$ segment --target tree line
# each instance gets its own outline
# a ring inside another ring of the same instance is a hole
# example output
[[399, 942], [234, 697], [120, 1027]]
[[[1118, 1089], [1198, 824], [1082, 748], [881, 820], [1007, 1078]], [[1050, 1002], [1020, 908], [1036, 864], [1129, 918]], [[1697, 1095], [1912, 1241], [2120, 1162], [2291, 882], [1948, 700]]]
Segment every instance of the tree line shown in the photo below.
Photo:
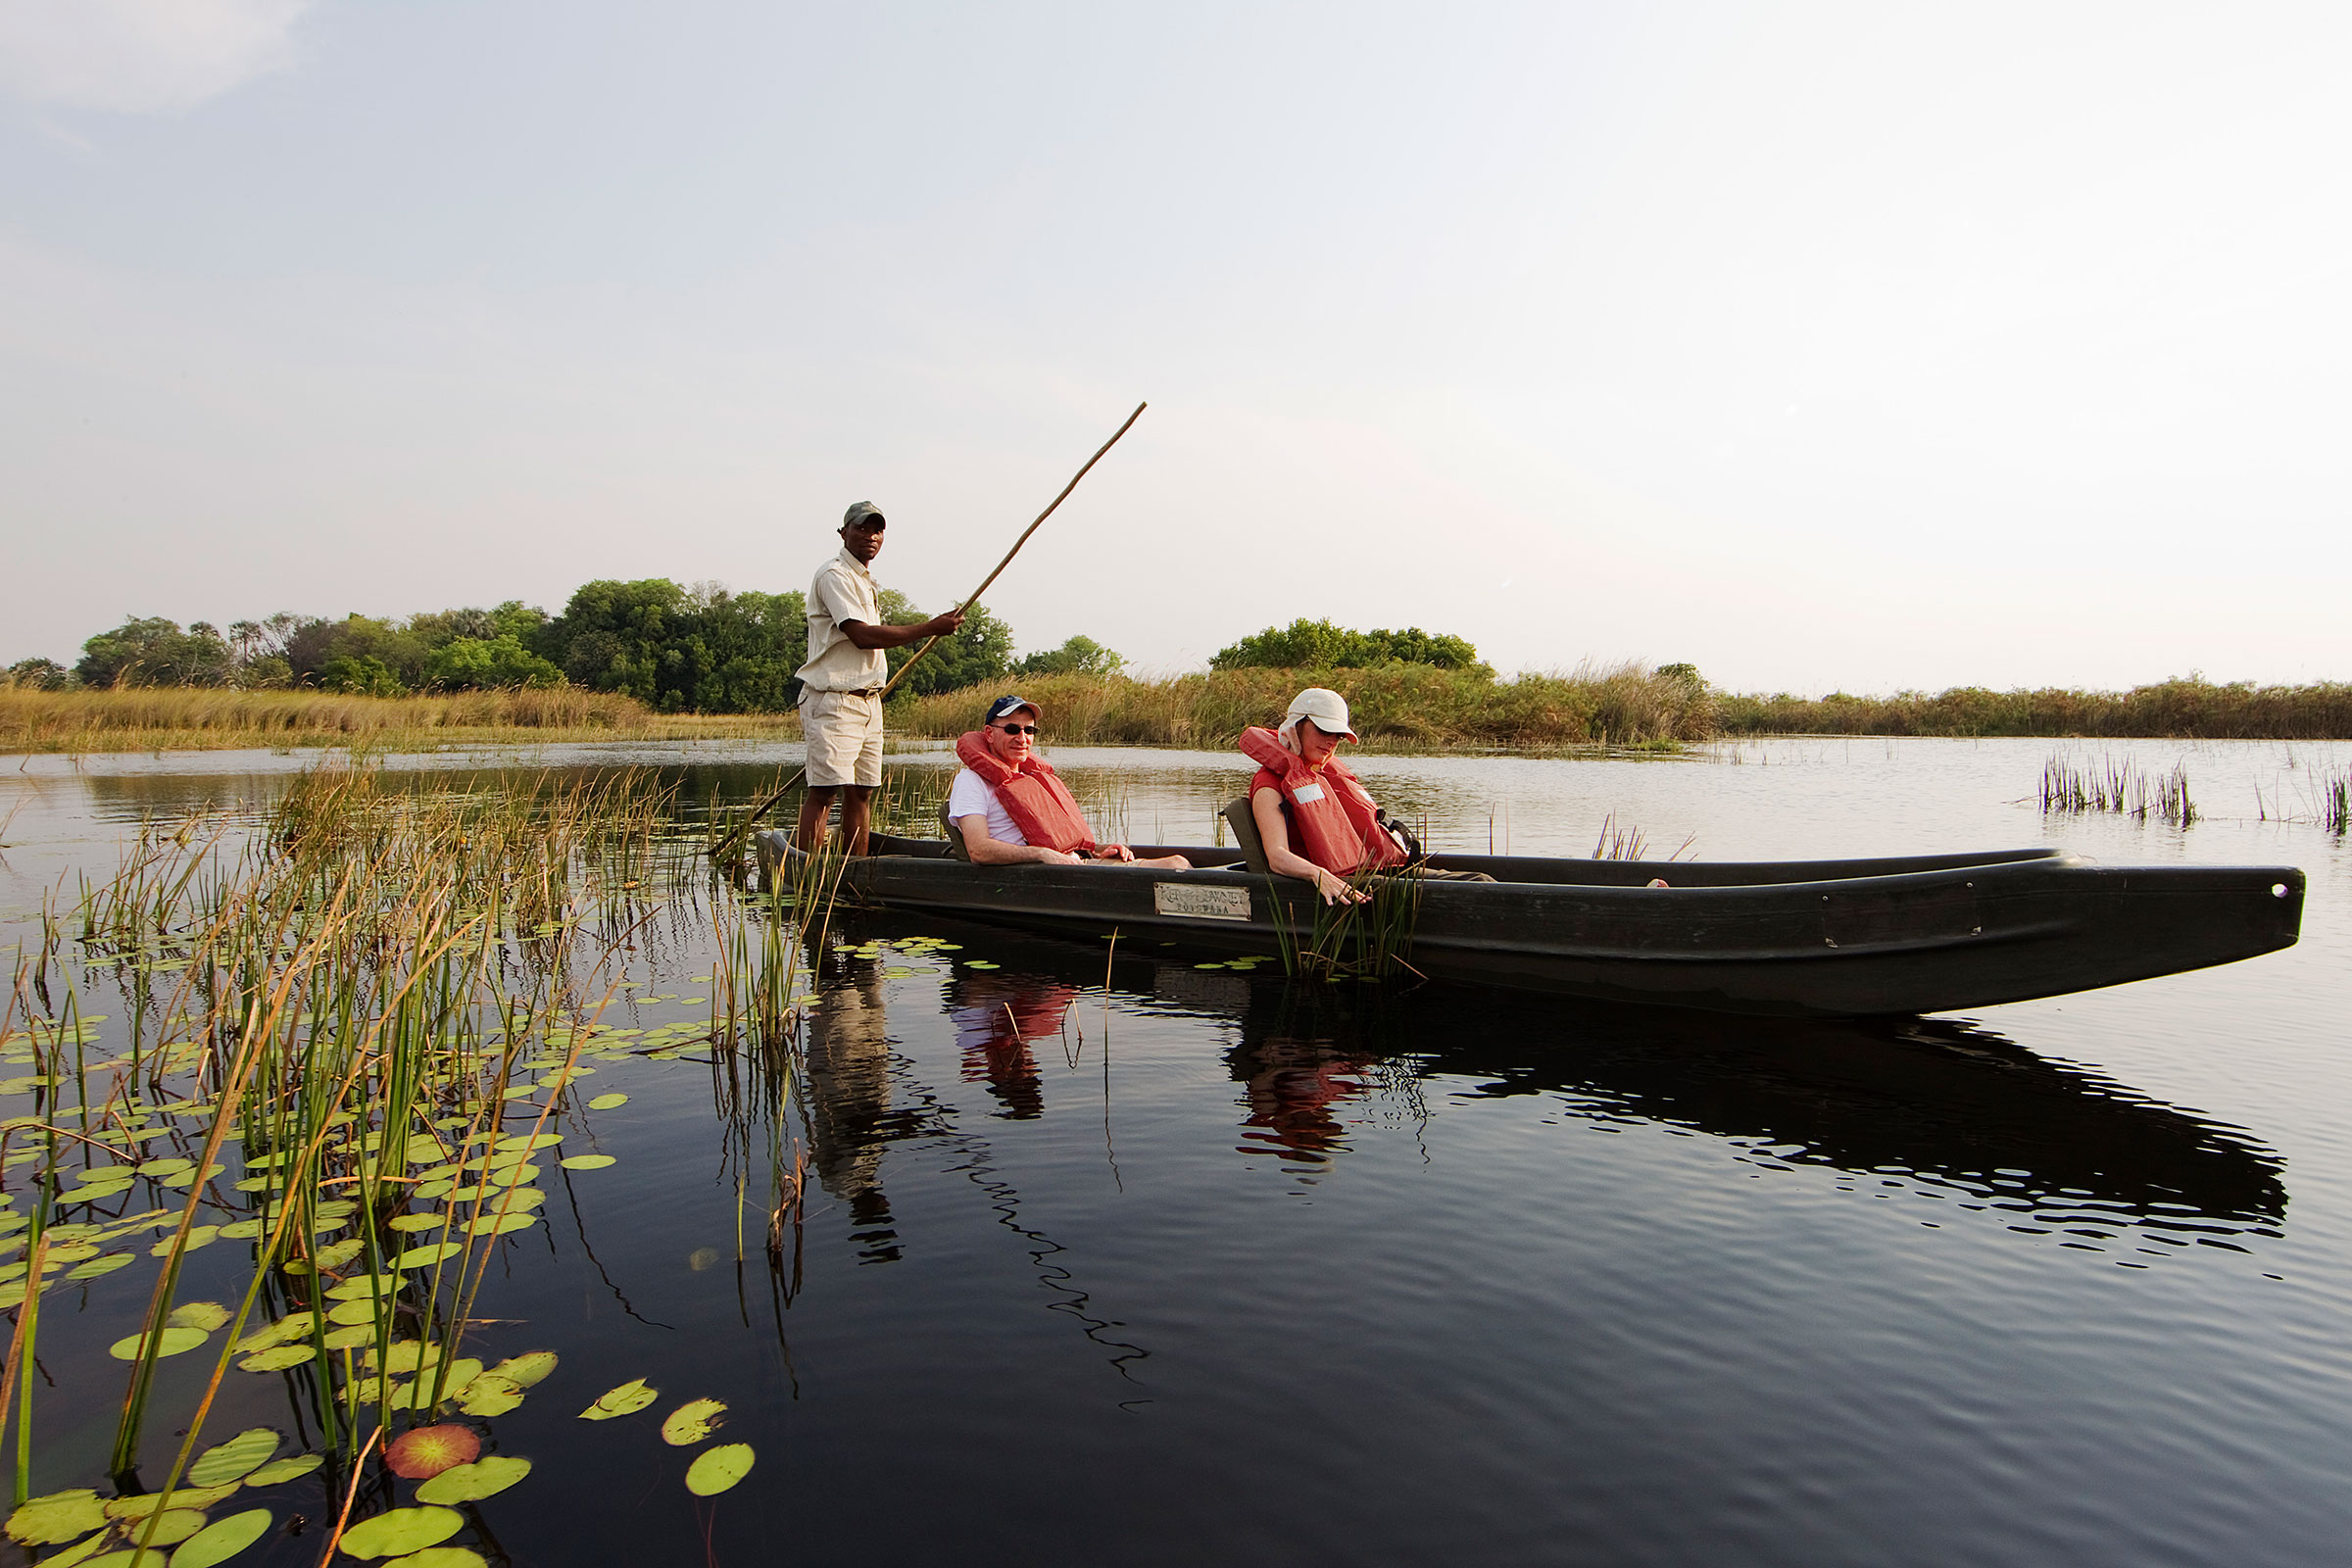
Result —
[[[311, 688], [379, 696], [440, 691], [570, 685], [629, 695], [662, 711], [747, 712], [783, 710], [798, 702], [797, 668], [806, 661], [807, 617], [803, 593], [771, 594], [656, 578], [634, 581], [601, 580], [582, 585], [557, 616], [517, 601], [392, 617], [350, 614], [339, 620], [285, 612], [228, 626], [138, 616], [87, 640], [72, 667], [46, 658], [22, 661], [7, 671], [19, 687], [187, 686], [255, 689]], [[941, 693], [1009, 676], [1055, 673], [1111, 674], [1124, 659], [1085, 635], [1015, 660], [1012, 628], [982, 606], [922, 661], [900, 690], [914, 695]], [[930, 617], [897, 590], [883, 589], [878, 600], [886, 623], [912, 624]], [[904, 648], [888, 655], [894, 673], [914, 652]]]

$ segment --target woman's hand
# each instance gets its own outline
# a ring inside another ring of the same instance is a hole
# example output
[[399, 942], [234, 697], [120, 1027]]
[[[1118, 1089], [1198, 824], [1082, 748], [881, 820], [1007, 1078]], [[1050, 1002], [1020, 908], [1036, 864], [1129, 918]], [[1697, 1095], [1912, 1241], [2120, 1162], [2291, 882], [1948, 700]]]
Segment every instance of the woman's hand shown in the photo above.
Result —
[[1136, 859], [1129, 846], [1114, 843], [1098, 845], [1094, 852], [1094, 859], [1105, 861], [1127, 862]]
[[1357, 904], [1368, 902], [1367, 894], [1350, 886], [1347, 880], [1328, 870], [1319, 866], [1315, 868], [1314, 885], [1327, 904], [1335, 905], [1343, 903]]

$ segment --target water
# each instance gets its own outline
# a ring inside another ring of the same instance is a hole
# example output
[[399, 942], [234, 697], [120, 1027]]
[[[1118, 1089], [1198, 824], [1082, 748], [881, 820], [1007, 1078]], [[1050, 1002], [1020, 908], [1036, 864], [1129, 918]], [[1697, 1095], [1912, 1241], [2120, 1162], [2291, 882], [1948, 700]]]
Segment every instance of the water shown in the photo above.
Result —
[[[1778, 742], [1667, 760], [1366, 758], [1366, 782], [1447, 848], [1586, 854], [1607, 812], [1651, 844], [1735, 859], [2059, 845], [2107, 861], [2300, 864], [2311, 876], [2303, 944], [2253, 962], [2099, 993], [1890, 1026], [1759, 1022], [1468, 991], [1298, 993], [1152, 944], [1106, 947], [889, 915], [849, 919], [827, 939], [803, 1105], [815, 1184], [805, 1222], [770, 1272], [756, 1204], [739, 1269], [736, 1192], [709, 1067], [692, 1059], [604, 1065], [589, 1087], [633, 1098], [573, 1124], [615, 1167], [549, 1175], [548, 1223], [512, 1242], [482, 1298], [484, 1352], [555, 1348], [563, 1368], [492, 1432], [540, 1467], [457, 1538], [515, 1564], [714, 1560], [1513, 1563], [2299, 1564], [2342, 1561], [2352, 1508], [2352, 1152], [2345, 1129], [2352, 857], [2315, 826], [2266, 821], [2352, 747], [2139, 743], [2089, 748], [2187, 770], [2205, 820], [2186, 830], [2115, 819], [2042, 819], [2030, 803], [2047, 742]], [[0, 911], [19, 917], [72, 868], [107, 869], [132, 822], [269, 798], [302, 760], [245, 755], [35, 761], [0, 778]], [[102, 1347], [135, 1328], [151, 1276], [129, 1269], [43, 1299], [35, 1490], [99, 1483], [122, 1371]], [[1250, 766], [1204, 754], [1057, 752], [1084, 799], [1139, 841], [1200, 842]], [[737, 1491], [697, 1505], [654, 1427], [662, 1411], [705, 1394], [760, 1461]], [[533, 752], [534, 767], [648, 762], [686, 769], [686, 799], [755, 794], [787, 749]], [[623, 1028], [693, 1016], [710, 959], [685, 923], [648, 928], [649, 996], [607, 1015]], [[298, 1422], [281, 1378], [233, 1372], [207, 1433]], [[314, 1522], [239, 1561], [314, 1562], [328, 1504], [315, 1477], [262, 1498]], [[593, 1426], [571, 1416], [604, 1389], [641, 1375], [663, 1392], [652, 1413]], [[245, 1262], [224, 1245], [191, 1255], [183, 1298], [227, 1291]], [[192, 1355], [162, 1363], [157, 1408], [186, 1410], [202, 1378]], [[486, 758], [432, 760], [455, 779]]]

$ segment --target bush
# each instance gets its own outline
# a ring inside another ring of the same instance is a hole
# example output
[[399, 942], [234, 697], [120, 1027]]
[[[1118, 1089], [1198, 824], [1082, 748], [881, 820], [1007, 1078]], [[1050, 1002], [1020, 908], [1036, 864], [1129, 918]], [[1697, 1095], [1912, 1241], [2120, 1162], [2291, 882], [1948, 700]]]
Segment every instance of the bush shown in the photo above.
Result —
[[229, 646], [210, 623], [194, 622], [184, 633], [175, 621], [153, 617], [129, 619], [114, 630], [98, 634], [85, 643], [74, 673], [83, 685], [103, 688], [118, 686], [221, 686], [229, 683], [234, 663]]
[[6, 685], [14, 689], [39, 691], [60, 691], [68, 689], [73, 683], [72, 673], [56, 662], [45, 658], [33, 658], [21, 661], [10, 666], [6, 673]]
[[1474, 646], [1462, 638], [1426, 632], [1416, 627], [1363, 632], [1338, 626], [1331, 621], [1299, 618], [1286, 628], [1269, 627], [1214, 654], [1209, 662], [1211, 669], [1267, 668], [1357, 668], [1392, 662], [1422, 664], [1445, 669], [1468, 669], [1480, 666]]
[[564, 672], [552, 662], [531, 652], [511, 632], [488, 639], [460, 635], [432, 651], [425, 660], [423, 685], [430, 690], [492, 690], [552, 687], [564, 683]]
[[1085, 635], [1074, 635], [1057, 649], [1032, 653], [1013, 665], [1010, 673], [1023, 677], [1076, 674], [1101, 676], [1113, 674], [1125, 666], [1127, 660]]

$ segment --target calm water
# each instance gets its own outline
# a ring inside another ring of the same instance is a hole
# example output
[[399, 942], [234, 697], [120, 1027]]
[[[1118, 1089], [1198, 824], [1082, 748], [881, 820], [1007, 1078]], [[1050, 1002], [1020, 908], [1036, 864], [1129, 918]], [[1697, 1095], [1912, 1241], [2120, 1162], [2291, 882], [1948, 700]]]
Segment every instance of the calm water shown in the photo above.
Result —
[[[520, 1564], [704, 1561], [725, 1562], [2306, 1564], [2343, 1562], [2352, 1532], [2351, 854], [2316, 827], [2254, 818], [2302, 809], [2313, 764], [2343, 765], [2352, 747], [2142, 743], [2090, 749], [2186, 768], [2206, 820], [2190, 828], [2039, 817], [2031, 795], [2049, 742], [1782, 742], [1671, 760], [1369, 758], [1359, 770], [1441, 848], [1586, 854], [1604, 815], [1712, 858], [1853, 856], [2058, 843], [2108, 861], [2295, 863], [2311, 873], [2303, 945], [2250, 964], [1900, 1027], [1768, 1023], [1460, 990], [1297, 992], [1152, 945], [1088, 945], [891, 915], [850, 921], [825, 944], [801, 1116], [819, 1187], [783, 1274], [736, 1258], [737, 1198], [710, 1067], [691, 1058], [604, 1065], [594, 1087], [633, 1098], [572, 1123], [615, 1167], [549, 1176], [549, 1223], [514, 1239], [484, 1296], [479, 1354], [555, 1348], [563, 1368], [493, 1432], [539, 1470], [479, 1509], [476, 1547]], [[33, 762], [0, 774], [0, 914], [21, 918], [62, 875], [106, 869], [137, 820], [265, 803], [303, 760], [245, 754]], [[99, 1483], [123, 1369], [102, 1348], [135, 1328], [152, 1276], [130, 1269], [44, 1298], [35, 1490]], [[1201, 843], [1250, 765], [1205, 754], [1055, 752], [1054, 760], [1134, 839]], [[715, 1395], [761, 1461], [742, 1488], [697, 1509], [649, 1415], [590, 1427], [572, 1412], [636, 1375], [677, 1400]], [[529, 753], [530, 765], [681, 767], [690, 801], [754, 793], [791, 749]], [[644, 993], [605, 1021], [641, 1029], [696, 1014], [710, 961], [687, 912], [648, 930]], [[235, 1372], [207, 1433], [299, 1422], [281, 1378]], [[182, 1298], [220, 1294], [246, 1266], [225, 1245], [191, 1255]], [[158, 1407], [189, 1408], [202, 1356], [163, 1362]], [[314, 1477], [270, 1495], [278, 1512], [331, 1513]], [[313, 1562], [316, 1528], [238, 1561]], [[392, 761], [454, 779], [507, 757]]]

